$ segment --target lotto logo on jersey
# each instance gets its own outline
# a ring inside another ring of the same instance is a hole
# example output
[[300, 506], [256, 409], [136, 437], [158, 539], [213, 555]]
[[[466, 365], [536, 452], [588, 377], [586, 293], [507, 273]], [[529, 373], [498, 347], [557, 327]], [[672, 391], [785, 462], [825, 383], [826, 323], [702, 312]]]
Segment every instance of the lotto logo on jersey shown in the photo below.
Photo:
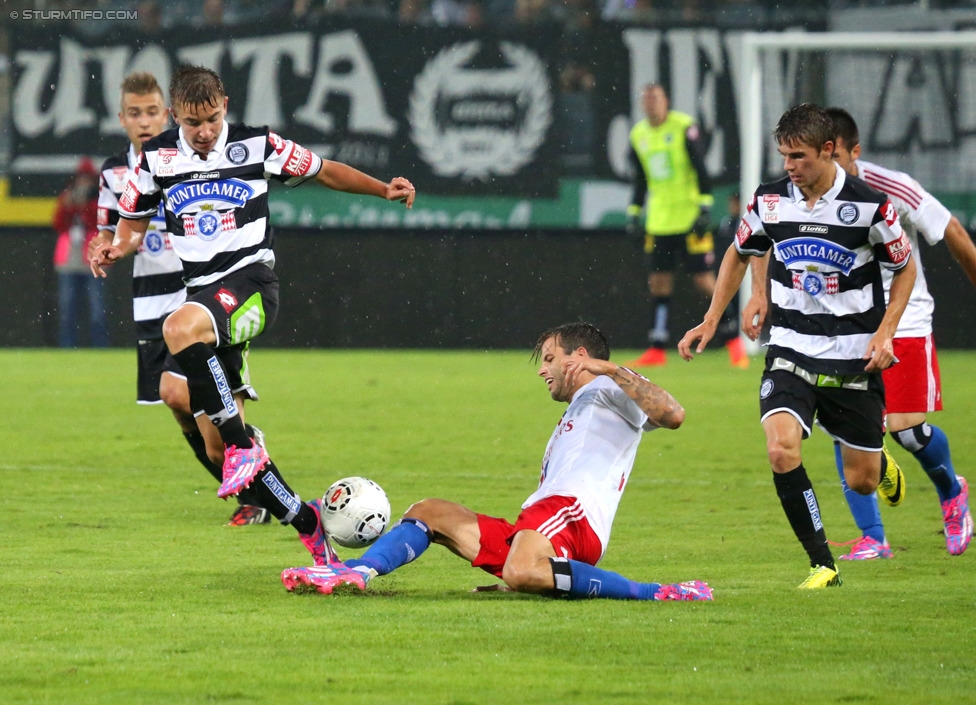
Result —
[[742, 219], [736, 231], [735, 235], [737, 243], [741, 246], [751, 237], [753, 231], [746, 221]]
[[276, 153], [280, 155], [286, 147], [285, 141], [273, 131], [269, 131], [268, 136], [269, 141]]
[[893, 226], [894, 222], [899, 218], [896, 210], [889, 198], [886, 202], [883, 208], [884, 216], [886, 222], [889, 227]]
[[292, 176], [304, 176], [309, 173], [312, 163], [312, 153], [307, 149], [299, 145], [295, 144], [289, 157], [283, 169], [284, 172]]
[[886, 243], [886, 247], [889, 257], [894, 264], [899, 264], [907, 259], [911, 253], [911, 246], [907, 237], [903, 233], [898, 240], [890, 243]]
[[214, 297], [220, 304], [228, 314], [238, 307], [238, 301], [232, 293], [222, 287], [215, 295]]
[[131, 179], [126, 184], [126, 185], [120, 197], [119, 202], [120, 210], [131, 213], [135, 212], [136, 204], [138, 193], [135, 184]]

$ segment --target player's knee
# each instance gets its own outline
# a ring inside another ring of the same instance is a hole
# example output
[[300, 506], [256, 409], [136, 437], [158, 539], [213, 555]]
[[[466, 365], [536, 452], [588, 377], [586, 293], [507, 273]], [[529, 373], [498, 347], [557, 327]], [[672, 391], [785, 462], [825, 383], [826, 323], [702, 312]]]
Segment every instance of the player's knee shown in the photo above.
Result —
[[433, 531], [438, 524], [438, 518], [440, 514], [439, 505], [442, 500], [428, 498], [419, 501], [411, 505], [402, 516], [405, 518], [415, 519], [421, 522]]
[[864, 495], [869, 495], [877, 489], [878, 482], [864, 475], [854, 477], [848, 476], [845, 478], [850, 489], [859, 494]]
[[502, 579], [509, 587], [518, 592], [545, 593], [552, 590], [555, 584], [551, 565], [548, 558], [540, 560], [538, 558], [526, 559], [511, 553], [505, 563], [502, 572]]
[[202, 310], [195, 307], [184, 306], [171, 314], [164, 320], [162, 331], [164, 340], [170, 351], [176, 353], [197, 342], [208, 342], [201, 332], [205, 330], [209, 330], [210, 320]]
[[797, 467], [801, 461], [799, 454], [794, 448], [783, 444], [776, 440], [771, 440], [767, 442], [767, 451], [769, 462], [774, 471], [779, 472], [787, 472]]

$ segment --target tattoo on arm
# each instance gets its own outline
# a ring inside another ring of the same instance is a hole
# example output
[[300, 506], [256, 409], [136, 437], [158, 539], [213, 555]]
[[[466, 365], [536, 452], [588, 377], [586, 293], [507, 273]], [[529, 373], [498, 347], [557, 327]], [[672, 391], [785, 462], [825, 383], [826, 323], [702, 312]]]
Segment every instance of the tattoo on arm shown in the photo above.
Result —
[[610, 376], [618, 386], [635, 401], [648, 417], [650, 422], [658, 426], [673, 429], [678, 428], [684, 419], [684, 410], [678, 402], [665, 390], [639, 374], [627, 368], [620, 367]]

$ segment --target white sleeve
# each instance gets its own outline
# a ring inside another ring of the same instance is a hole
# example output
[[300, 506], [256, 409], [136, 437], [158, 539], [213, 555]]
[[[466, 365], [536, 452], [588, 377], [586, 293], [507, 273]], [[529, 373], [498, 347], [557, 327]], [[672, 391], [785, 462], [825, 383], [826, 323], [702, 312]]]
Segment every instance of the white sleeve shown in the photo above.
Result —
[[888, 195], [902, 219], [913, 226], [914, 230], [919, 231], [931, 246], [943, 240], [945, 231], [951, 218], [950, 211], [907, 173], [885, 168], [872, 163], [858, 160], [858, 165], [865, 181], [870, 185]]

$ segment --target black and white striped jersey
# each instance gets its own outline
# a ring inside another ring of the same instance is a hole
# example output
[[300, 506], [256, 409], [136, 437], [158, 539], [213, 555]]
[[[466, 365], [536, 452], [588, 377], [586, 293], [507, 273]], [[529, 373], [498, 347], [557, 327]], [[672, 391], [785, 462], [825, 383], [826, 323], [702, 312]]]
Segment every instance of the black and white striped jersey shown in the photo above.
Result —
[[[160, 206], [152, 217], [144, 238], [134, 257], [133, 266], [133, 315], [139, 340], [162, 339], [162, 323], [167, 315], [178, 308], [185, 300], [182, 262], [174, 250], [166, 229], [164, 212]], [[116, 154], [106, 159], [101, 168], [98, 204], [98, 229], [115, 232], [119, 217], [119, 200], [132, 171], [138, 163], [138, 156], [131, 144], [128, 150]]]
[[834, 186], [809, 209], [802, 193], [787, 177], [758, 187], [736, 232], [735, 247], [742, 254], [761, 256], [772, 249], [768, 272], [771, 286], [769, 354], [788, 359], [812, 372], [845, 375], [862, 373], [866, 362], [862, 358], [884, 315], [886, 306], [880, 267], [896, 270], [908, 264], [911, 246], [901, 228], [895, 208], [887, 197], [837, 166]]
[[282, 138], [266, 128], [225, 123], [219, 139], [205, 161], [185, 140], [179, 127], [168, 130], [144, 144], [140, 166], [134, 172], [120, 200], [120, 213], [126, 218], [142, 218], [153, 214], [162, 199], [168, 228], [175, 249], [183, 263], [187, 287], [200, 287], [218, 281], [229, 273], [255, 263], [274, 266], [268, 203], [269, 178], [274, 178], [290, 186], [295, 186], [316, 175], [322, 166], [321, 158], [296, 143]]

